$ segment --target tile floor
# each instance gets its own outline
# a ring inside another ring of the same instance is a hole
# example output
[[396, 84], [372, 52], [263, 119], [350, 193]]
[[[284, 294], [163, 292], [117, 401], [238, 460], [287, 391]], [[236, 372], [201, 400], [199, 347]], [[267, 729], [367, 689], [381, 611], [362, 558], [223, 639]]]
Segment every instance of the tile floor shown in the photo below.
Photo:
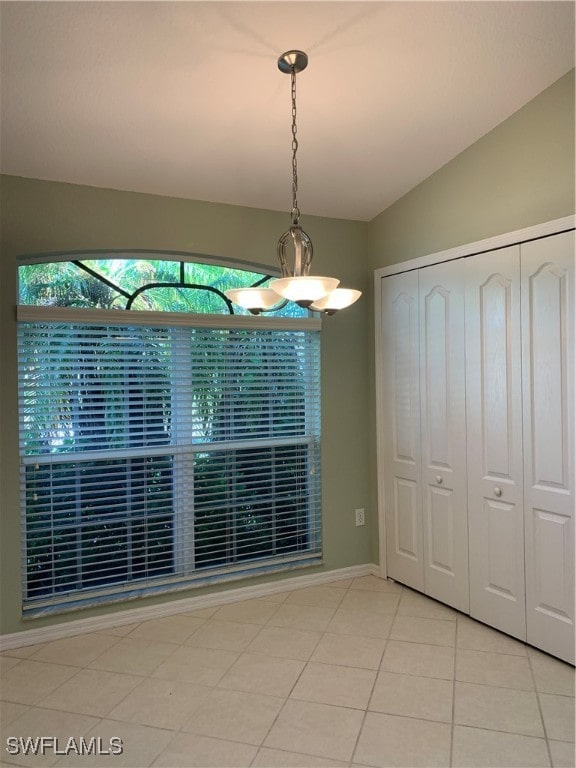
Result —
[[[5, 652], [1, 657], [2, 765], [211, 767], [216, 766], [353, 766], [359, 768], [397, 766], [481, 766], [488, 768], [543, 766], [574, 766], [574, 672], [573, 668], [404, 587], [370, 576], [187, 613]], [[105, 748], [113, 736], [123, 740], [122, 756], [59, 756], [49, 749], [43, 756], [7, 755], [5, 738], [43, 735], [58, 736], [60, 748], [72, 737], [100, 737]]]

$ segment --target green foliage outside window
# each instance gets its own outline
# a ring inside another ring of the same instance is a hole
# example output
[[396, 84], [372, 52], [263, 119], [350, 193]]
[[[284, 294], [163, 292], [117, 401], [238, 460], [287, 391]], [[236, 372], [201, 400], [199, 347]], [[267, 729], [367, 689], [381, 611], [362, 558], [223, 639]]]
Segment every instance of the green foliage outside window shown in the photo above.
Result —
[[[82, 258], [69, 261], [44, 262], [22, 265], [19, 269], [19, 304], [40, 306], [59, 306], [110, 309], [124, 309], [212, 314], [249, 314], [247, 310], [228, 304], [223, 292], [231, 288], [268, 284], [271, 275], [219, 265], [176, 260], [115, 258], [95, 259]], [[305, 317], [308, 313], [290, 302], [275, 313], [281, 316]]]

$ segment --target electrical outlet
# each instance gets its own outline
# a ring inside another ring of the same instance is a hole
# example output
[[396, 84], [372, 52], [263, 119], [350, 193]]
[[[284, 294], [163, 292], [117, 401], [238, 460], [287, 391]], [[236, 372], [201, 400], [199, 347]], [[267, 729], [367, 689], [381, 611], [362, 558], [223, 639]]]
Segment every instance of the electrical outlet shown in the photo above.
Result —
[[365, 511], [362, 507], [361, 509], [356, 509], [355, 512], [355, 522], [356, 526], [364, 526], [365, 524]]

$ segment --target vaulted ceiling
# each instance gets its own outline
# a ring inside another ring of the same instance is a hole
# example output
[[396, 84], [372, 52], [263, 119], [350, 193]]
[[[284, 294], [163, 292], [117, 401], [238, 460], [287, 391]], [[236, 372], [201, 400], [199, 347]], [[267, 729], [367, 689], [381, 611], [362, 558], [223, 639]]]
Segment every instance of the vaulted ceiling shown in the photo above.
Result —
[[291, 205], [290, 80], [277, 69], [277, 56], [296, 47], [309, 53], [309, 67], [298, 76], [299, 200], [302, 212], [350, 219], [369, 220], [528, 102], [574, 66], [574, 3], [549, 1], [313, 2], [1, 2], [2, 110], [2, 171], [8, 174], [286, 211]]

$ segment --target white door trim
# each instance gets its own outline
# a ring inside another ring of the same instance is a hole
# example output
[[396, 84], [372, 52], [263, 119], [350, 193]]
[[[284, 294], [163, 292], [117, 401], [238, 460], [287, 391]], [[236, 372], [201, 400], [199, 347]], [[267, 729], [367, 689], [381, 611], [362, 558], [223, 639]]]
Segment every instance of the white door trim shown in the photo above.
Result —
[[489, 238], [401, 262], [375, 270], [376, 281], [383, 277], [415, 269], [488, 251], [556, 234], [576, 228], [576, 214], [511, 232], [505, 233]]

